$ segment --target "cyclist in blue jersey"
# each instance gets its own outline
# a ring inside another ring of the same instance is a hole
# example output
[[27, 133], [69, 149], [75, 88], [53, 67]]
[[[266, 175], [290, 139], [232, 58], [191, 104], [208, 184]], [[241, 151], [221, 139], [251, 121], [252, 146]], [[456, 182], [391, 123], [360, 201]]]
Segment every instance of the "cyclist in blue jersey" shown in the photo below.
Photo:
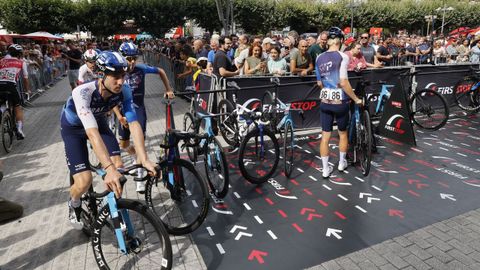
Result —
[[138, 158], [142, 165], [152, 172], [155, 172], [155, 164], [149, 160], [145, 150], [144, 137], [133, 106], [132, 92], [124, 82], [127, 65], [126, 59], [116, 52], [105, 52], [99, 55], [96, 63], [101, 77], [94, 81], [80, 85], [72, 90], [72, 95], [67, 101], [61, 113], [61, 133], [65, 148], [67, 163], [74, 182], [70, 189], [69, 212], [69, 218], [72, 225], [75, 229], [80, 229], [84, 226], [80, 220], [81, 206], [81, 197], [88, 189], [92, 182], [92, 176], [88, 156], [87, 140], [89, 140], [94, 152], [106, 173], [104, 181], [107, 189], [114, 191], [117, 198], [122, 194], [122, 188], [119, 182], [121, 175], [116, 169], [123, 167], [120, 155], [120, 151], [117, 140], [107, 124], [105, 114], [114, 107], [122, 104], [124, 113], [129, 125], [134, 141]]
[[349, 118], [349, 110], [350, 98], [357, 104], [362, 104], [362, 100], [357, 97], [353, 91], [348, 79], [347, 68], [349, 61], [348, 56], [339, 51], [344, 38], [342, 30], [337, 27], [331, 27], [328, 32], [328, 50], [317, 57], [316, 62], [316, 69], [317, 83], [320, 89], [320, 96], [321, 102], [320, 106], [321, 114], [322, 135], [320, 147], [320, 153], [323, 167], [322, 174], [323, 178], [328, 178], [334, 169], [328, 165], [329, 153], [329, 141], [333, 125], [334, 118], [336, 118], [340, 140], [339, 144], [340, 158], [338, 166], [338, 171], [344, 171], [348, 165], [346, 158], [346, 154], [348, 147], [347, 127]]
[[[144, 135], [146, 131], [147, 116], [144, 102], [145, 90], [145, 74], [159, 74], [160, 78], [165, 86], [166, 91], [165, 95], [169, 98], [174, 98], [174, 94], [164, 70], [160, 68], [150, 66], [143, 64], [137, 64], [136, 60], [138, 53], [138, 49], [136, 45], [130, 42], [125, 42], [120, 46], [119, 51], [126, 59], [128, 63], [128, 69], [125, 78], [125, 84], [129, 85], [132, 92], [134, 106], [138, 121], [142, 128]], [[135, 156], [135, 152], [133, 148], [130, 147], [130, 133], [126, 119], [120, 113], [119, 109], [114, 109], [115, 112], [121, 124], [119, 129], [120, 141], [120, 148], [126, 151], [133, 156]], [[145, 186], [143, 181], [136, 181], [137, 191], [141, 193], [145, 192]], [[141, 169], [139, 169], [138, 176], [142, 175]]]

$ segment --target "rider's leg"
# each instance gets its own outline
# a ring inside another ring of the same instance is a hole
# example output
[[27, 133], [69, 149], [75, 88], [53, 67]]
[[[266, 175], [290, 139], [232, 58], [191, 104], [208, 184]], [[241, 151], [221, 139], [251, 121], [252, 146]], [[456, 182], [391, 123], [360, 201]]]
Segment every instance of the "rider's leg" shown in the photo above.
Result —
[[74, 184], [70, 187], [70, 195], [73, 207], [78, 207], [80, 203], [81, 196], [88, 191], [89, 188], [92, 182], [92, 175], [91, 171], [83, 171], [73, 175]]
[[339, 110], [336, 116], [339, 135], [340, 138], [339, 143], [339, 163], [338, 167], [339, 171], [345, 170], [348, 165], [346, 158], [346, 154], [348, 149], [348, 134], [347, 130], [349, 119], [349, 104], [343, 104], [339, 106]]

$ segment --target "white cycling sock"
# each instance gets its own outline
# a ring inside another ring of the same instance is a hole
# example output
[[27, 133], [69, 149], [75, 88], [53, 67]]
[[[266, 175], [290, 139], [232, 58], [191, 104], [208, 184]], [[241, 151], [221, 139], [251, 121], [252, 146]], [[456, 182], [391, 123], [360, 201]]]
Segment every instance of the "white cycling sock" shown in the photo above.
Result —
[[346, 156], [346, 152], [339, 152], [340, 163], [341, 162], [345, 162]]
[[81, 200], [73, 200], [71, 197], [70, 201], [70, 205], [75, 208], [77, 208], [81, 206]]
[[22, 121], [17, 121], [17, 123], [16, 124], [18, 129], [21, 130], [23, 129], [23, 125]]
[[328, 164], [329, 156], [322, 156], [321, 158], [322, 160], [323, 170], [328, 170], [328, 166], [329, 166]]

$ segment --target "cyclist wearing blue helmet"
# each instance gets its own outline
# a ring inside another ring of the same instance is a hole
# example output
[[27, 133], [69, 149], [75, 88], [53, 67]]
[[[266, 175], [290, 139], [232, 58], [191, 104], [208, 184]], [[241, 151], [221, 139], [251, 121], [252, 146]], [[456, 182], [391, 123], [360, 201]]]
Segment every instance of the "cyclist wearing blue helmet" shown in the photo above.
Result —
[[[136, 61], [138, 53], [138, 49], [136, 45], [131, 42], [125, 42], [120, 46], [119, 51], [126, 59], [128, 63], [128, 70], [125, 77], [125, 84], [129, 85], [132, 92], [134, 106], [138, 121], [140, 124], [144, 133], [146, 132], [147, 116], [144, 102], [145, 90], [145, 74], [159, 74], [160, 77], [166, 89], [166, 95], [170, 98], [174, 98], [173, 90], [171, 89], [169, 81], [163, 69], [142, 64], [137, 64]], [[115, 112], [121, 124], [119, 129], [120, 141], [120, 148], [126, 150], [133, 156], [135, 155], [135, 151], [130, 145], [130, 131], [127, 124], [126, 118], [122, 116], [118, 109], [114, 109]], [[143, 181], [136, 181], [137, 191], [141, 193], [145, 191], [145, 186]], [[142, 175], [141, 168], [138, 174]]]
[[107, 124], [105, 114], [114, 107], [122, 104], [124, 113], [132, 133], [139, 161], [150, 171], [155, 172], [155, 164], [149, 160], [145, 150], [144, 137], [133, 106], [132, 92], [128, 85], [124, 84], [124, 80], [127, 69], [127, 61], [117, 52], [104, 52], [97, 57], [96, 65], [100, 72], [100, 78], [94, 81], [80, 85], [72, 90], [72, 95], [67, 101], [61, 113], [61, 133], [65, 148], [67, 163], [74, 182], [70, 189], [69, 212], [69, 219], [75, 229], [80, 229], [84, 226], [80, 220], [81, 206], [80, 198], [88, 189], [92, 182], [92, 176], [88, 156], [87, 140], [89, 140], [94, 152], [106, 173], [104, 181], [107, 189], [114, 191], [117, 197], [123, 192], [119, 180], [121, 174], [116, 170], [123, 166], [120, 156], [120, 151], [117, 140]]
[[350, 97], [356, 104], [361, 104], [362, 100], [357, 97], [353, 91], [348, 79], [347, 68], [349, 61], [348, 56], [339, 51], [344, 37], [342, 30], [337, 27], [331, 27], [328, 32], [328, 50], [317, 57], [316, 62], [316, 68], [317, 84], [321, 90], [320, 95], [321, 102], [320, 107], [321, 113], [322, 137], [320, 147], [320, 152], [323, 166], [322, 175], [324, 178], [328, 178], [334, 169], [328, 165], [329, 153], [329, 141], [333, 125], [334, 118], [336, 118], [340, 140], [339, 144], [340, 158], [338, 168], [339, 171], [344, 171], [348, 165], [346, 158], [346, 154], [348, 147], [347, 127], [349, 118], [349, 109]]

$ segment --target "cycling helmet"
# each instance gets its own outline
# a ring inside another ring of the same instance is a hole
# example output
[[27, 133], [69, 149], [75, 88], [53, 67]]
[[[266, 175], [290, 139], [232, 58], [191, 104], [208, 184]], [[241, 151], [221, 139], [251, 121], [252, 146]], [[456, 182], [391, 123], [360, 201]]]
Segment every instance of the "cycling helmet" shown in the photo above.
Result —
[[136, 45], [130, 42], [126, 42], [122, 43], [119, 49], [119, 52], [124, 56], [135, 56], [138, 54], [138, 50]]
[[333, 39], [338, 38], [343, 39], [344, 37], [343, 31], [338, 27], [331, 27], [328, 31], [328, 37], [329, 39]]
[[13, 57], [17, 57], [21, 55], [23, 51], [23, 47], [21, 45], [17, 44], [13, 44], [9, 46], [8, 49], [9, 54]]
[[95, 61], [97, 59], [98, 55], [97, 51], [96, 51], [92, 49], [88, 49], [83, 55], [84, 60], [87, 61]]
[[128, 67], [126, 59], [121, 55], [117, 52], [113, 52], [107, 51], [106, 52], [102, 52], [98, 57], [96, 61], [97, 68], [101, 71], [103, 71], [105, 74], [110, 73], [117, 73], [126, 72]]

